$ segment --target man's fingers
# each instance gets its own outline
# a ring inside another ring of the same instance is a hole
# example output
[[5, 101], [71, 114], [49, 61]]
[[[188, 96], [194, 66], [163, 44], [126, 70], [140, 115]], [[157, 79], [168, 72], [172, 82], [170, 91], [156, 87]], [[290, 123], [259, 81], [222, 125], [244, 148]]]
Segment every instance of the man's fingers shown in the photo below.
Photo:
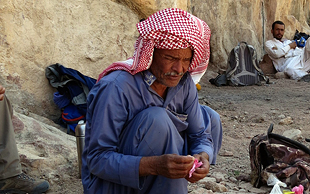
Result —
[[5, 93], [5, 89], [1, 84], [0, 86], [0, 94], [4, 94]]
[[188, 173], [192, 166], [194, 162], [194, 157], [190, 156], [183, 156], [171, 154], [167, 154], [162, 156], [160, 164], [157, 169], [158, 169], [159, 174], [169, 178], [184, 178]]
[[4, 98], [5, 89], [1, 84], [0, 86], [0, 100], [1, 102]]

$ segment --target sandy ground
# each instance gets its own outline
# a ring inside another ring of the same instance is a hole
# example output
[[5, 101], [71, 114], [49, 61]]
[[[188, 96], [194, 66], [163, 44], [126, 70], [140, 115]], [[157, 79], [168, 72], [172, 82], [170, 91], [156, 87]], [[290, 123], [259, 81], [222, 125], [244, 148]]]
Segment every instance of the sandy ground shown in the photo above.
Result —
[[[209, 71], [203, 78], [200, 83], [202, 87], [199, 93], [200, 102], [209, 106], [218, 112], [221, 116], [223, 127], [223, 143], [218, 158], [217, 165], [212, 166], [211, 172], [217, 170], [232, 176], [238, 177], [242, 176], [248, 179], [251, 171], [250, 165], [249, 146], [252, 137], [258, 134], [266, 133], [269, 126], [272, 122], [274, 125], [274, 133], [282, 134], [285, 130], [298, 129], [302, 131], [301, 141], [309, 146], [303, 139], [310, 137], [310, 103], [310, 83], [304, 82], [298, 82], [294, 80], [286, 79], [275, 79], [270, 75], [270, 80], [273, 84], [258, 86], [235, 87], [227, 86], [217, 87], [209, 83], [209, 79], [217, 75]], [[289, 118], [290, 116], [293, 122], [290, 124], [280, 124], [280, 120]], [[268, 191], [268, 189], [262, 189], [262, 191]]]

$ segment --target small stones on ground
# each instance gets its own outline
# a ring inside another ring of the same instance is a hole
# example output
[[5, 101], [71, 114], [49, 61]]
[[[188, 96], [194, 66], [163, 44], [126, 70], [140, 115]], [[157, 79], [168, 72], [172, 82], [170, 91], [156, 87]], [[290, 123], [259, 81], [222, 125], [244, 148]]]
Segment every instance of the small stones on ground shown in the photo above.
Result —
[[288, 117], [281, 119], [279, 123], [279, 125], [288, 125], [293, 124], [293, 120], [292, 117]]
[[229, 157], [233, 156], [233, 152], [225, 150], [224, 151], [219, 153], [220, 156], [224, 156]]
[[212, 177], [214, 177], [217, 183], [221, 182], [226, 179], [225, 178], [225, 177], [223, 173], [220, 172], [216, 172], [212, 174]]
[[300, 139], [301, 138], [301, 134], [302, 132], [300, 130], [296, 129], [290, 129], [292, 130], [288, 130], [283, 133], [283, 137], [284, 136], [291, 139], [296, 140]]
[[282, 114], [277, 117], [280, 119], [284, 119], [286, 116], [283, 114]]
[[205, 184], [205, 188], [209, 190], [212, 190], [214, 192], [227, 192], [228, 190], [224, 185], [217, 183], [209, 181], [207, 181], [203, 184]]
[[229, 177], [229, 180], [234, 183], [237, 183], [239, 181], [234, 177]]

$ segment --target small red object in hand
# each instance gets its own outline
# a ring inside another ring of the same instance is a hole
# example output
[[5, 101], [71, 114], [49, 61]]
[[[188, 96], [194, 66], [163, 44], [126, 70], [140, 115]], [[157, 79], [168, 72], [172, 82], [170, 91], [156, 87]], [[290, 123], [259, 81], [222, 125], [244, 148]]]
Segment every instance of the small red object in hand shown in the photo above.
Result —
[[194, 163], [190, 171], [189, 172], [189, 177], [190, 179], [193, 173], [196, 169], [197, 168], [199, 168], [203, 163], [202, 162], [198, 162], [198, 161], [199, 160], [195, 159]]

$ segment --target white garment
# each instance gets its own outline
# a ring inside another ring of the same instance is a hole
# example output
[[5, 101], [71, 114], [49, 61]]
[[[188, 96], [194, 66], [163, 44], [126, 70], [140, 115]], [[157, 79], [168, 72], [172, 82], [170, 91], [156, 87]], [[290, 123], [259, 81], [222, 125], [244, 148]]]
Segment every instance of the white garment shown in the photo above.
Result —
[[292, 40], [283, 39], [282, 42], [274, 38], [274, 39], [266, 41], [265, 46], [266, 53], [267, 53], [272, 60], [274, 65], [275, 69], [280, 72], [284, 72], [293, 79], [299, 79], [309, 73], [307, 73], [310, 69], [310, 60], [308, 60], [310, 55], [310, 41], [307, 41], [305, 47], [301, 48], [296, 47], [295, 49], [291, 49], [289, 45], [292, 41]]

